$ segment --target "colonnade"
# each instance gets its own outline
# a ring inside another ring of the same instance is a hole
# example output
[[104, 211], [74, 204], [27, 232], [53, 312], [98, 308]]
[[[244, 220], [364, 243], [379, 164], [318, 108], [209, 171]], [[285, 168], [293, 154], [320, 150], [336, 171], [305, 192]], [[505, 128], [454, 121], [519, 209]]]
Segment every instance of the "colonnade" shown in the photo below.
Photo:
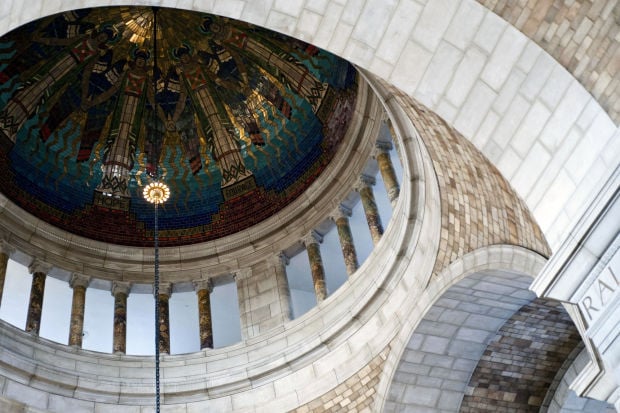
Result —
[[[84, 320], [86, 300], [86, 292], [92, 280], [88, 274], [72, 273], [68, 283], [72, 289], [72, 297], [68, 344], [81, 349], [84, 332]], [[25, 331], [33, 335], [39, 335], [45, 290], [46, 279], [52, 266], [35, 258], [28, 268], [32, 276], [32, 280]], [[111, 284], [111, 293], [114, 298], [113, 331], [112, 352], [125, 355], [127, 347], [127, 301], [133, 285], [129, 282], [116, 281]], [[347, 276], [352, 276], [358, 268], [359, 263], [349, 219], [352, 215], [352, 209], [340, 203], [327, 219], [331, 220], [337, 232]], [[192, 284], [196, 294], [198, 313], [200, 350], [213, 348], [213, 328], [211, 308], [211, 295], [214, 287], [213, 278], [194, 280]], [[324, 236], [316, 230], [312, 230], [300, 239], [307, 252], [317, 304], [323, 301], [329, 296], [326, 285], [324, 264], [320, 247]], [[372, 241], [375, 247], [384, 232], [373, 188], [377, 180], [372, 176], [362, 175], [353, 189], [358, 192]], [[377, 141], [373, 155], [375, 160], [391, 205], [394, 206], [399, 194], [399, 185], [390, 154], [392, 147], [391, 142]], [[277, 294], [282, 305], [281, 313], [284, 321], [292, 319], [291, 296], [286, 268], [289, 262], [289, 258], [282, 252], [273, 257], [269, 266], [277, 286]], [[157, 300], [160, 315], [155, 327], [160, 330], [159, 351], [163, 354], [170, 354], [170, 329], [169, 302], [173, 287], [171, 283], [161, 283]], [[8, 261], [14, 249], [7, 241], [1, 240], [0, 245], [0, 301], [2, 296]]]

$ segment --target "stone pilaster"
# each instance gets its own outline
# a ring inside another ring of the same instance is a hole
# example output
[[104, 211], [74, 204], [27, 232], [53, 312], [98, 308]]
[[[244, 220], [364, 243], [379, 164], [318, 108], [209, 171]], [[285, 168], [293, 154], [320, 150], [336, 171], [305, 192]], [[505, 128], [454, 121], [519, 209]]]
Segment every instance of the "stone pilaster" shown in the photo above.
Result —
[[375, 152], [375, 157], [377, 161], [380, 173], [383, 180], [388, 197], [392, 207], [394, 207], [398, 198], [400, 191], [400, 189], [398, 181], [390, 155], [390, 151], [393, 145], [389, 142], [380, 141], [376, 143]]
[[29, 306], [25, 330], [35, 335], [39, 335], [42, 312], [42, 309], [44, 294], [45, 283], [47, 274], [51, 269], [51, 265], [35, 260], [29, 267], [29, 271], [33, 275]]
[[362, 175], [356, 186], [356, 190], [359, 192], [372, 240], [374, 245], [377, 245], [383, 234], [383, 228], [374, 195], [372, 187], [375, 183], [375, 178]]
[[349, 218], [351, 215], [351, 210], [341, 205], [332, 213], [332, 218], [336, 224], [339, 239], [347, 273], [350, 276], [356, 271], [359, 266], [357, 255], [350, 227]]
[[322, 302], [327, 296], [327, 292], [325, 280], [325, 275], [319, 244], [322, 240], [322, 237], [314, 231], [312, 231], [306, 235], [302, 241], [306, 248], [308, 255], [317, 302], [318, 303]]
[[126, 332], [127, 310], [127, 300], [130, 288], [130, 283], [126, 282], [114, 282], [112, 286], [112, 294], [114, 297], [114, 325], [113, 348], [113, 353], [120, 353], [124, 354], [126, 351]]
[[14, 248], [5, 241], [3, 239], [0, 243], [0, 303], [1, 303], [3, 291], [4, 286], [6, 277], [6, 272], [10, 255], [14, 252]]
[[160, 353], [170, 354], [170, 333], [169, 310], [169, 301], [172, 290], [172, 285], [169, 283], [160, 283], [159, 288], [158, 302], [159, 310], [159, 318], [158, 322], [159, 334], [159, 349]]
[[199, 321], [200, 347], [202, 349], [209, 348], [213, 348], [213, 342], [212, 319], [210, 301], [210, 295], [213, 290], [213, 284], [211, 279], [199, 280], [193, 282], [194, 288], [196, 292], [198, 301]]
[[277, 290], [279, 298], [283, 320], [288, 321], [292, 319], [292, 311], [290, 290], [286, 273], [286, 266], [289, 262], [288, 258], [283, 252], [274, 256], [271, 261], [274, 269], [277, 286]]
[[68, 345], [82, 348], [83, 328], [84, 322], [85, 302], [86, 289], [90, 281], [90, 277], [77, 273], [73, 273], [69, 284], [73, 290], [72, 306], [71, 313], [69, 338]]

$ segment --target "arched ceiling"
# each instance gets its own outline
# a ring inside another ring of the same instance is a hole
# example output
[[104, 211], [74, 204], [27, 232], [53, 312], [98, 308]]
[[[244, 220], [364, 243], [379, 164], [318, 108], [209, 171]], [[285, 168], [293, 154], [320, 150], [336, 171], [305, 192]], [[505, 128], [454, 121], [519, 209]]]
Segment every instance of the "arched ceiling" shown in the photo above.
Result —
[[160, 244], [166, 246], [193, 244], [232, 234], [268, 218], [300, 195], [316, 178], [332, 158], [350, 120], [356, 96], [356, 72], [349, 63], [311, 45], [248, 24], [201, 13], [162, 8], [128, 7], [81, 9], [36, 20], [0, 38], [0, 190], [16, 204], [41, 219], [77, 235], [121, 245], [147, 246], [153, 244], [153, 207], [142, 198], [142, 188], [159, 177], [171, 187], [171, 199], [159, 209]]

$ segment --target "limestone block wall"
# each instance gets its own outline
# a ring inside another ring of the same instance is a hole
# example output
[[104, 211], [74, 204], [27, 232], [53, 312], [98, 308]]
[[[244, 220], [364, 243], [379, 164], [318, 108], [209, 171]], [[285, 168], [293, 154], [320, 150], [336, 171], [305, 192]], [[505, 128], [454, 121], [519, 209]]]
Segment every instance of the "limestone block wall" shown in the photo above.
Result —
[[620, 53], [620, 7], [616, 1], [594, 0], [571, 1], [565, 0], [544, 0], [533, 2], [520, 2], [501, 0], [479, 0], [480, 3], [506, 20], [538, 44], [580, 81], [610, 115], [617, 125], [620, 121], [620, 78], [618, 78]]
[[239, 305], [239, 309], [241, 320], [242, 338], [247, 339], [258, 335], [274, 328], [281, 326], [290, 319], [286, 315], [285, 310], [288, 305], [287, 297], [281, 295], [274, 267], [270, 259], [255, 265], [250, 268], [237, 272], [235, 279], [237, 286]]

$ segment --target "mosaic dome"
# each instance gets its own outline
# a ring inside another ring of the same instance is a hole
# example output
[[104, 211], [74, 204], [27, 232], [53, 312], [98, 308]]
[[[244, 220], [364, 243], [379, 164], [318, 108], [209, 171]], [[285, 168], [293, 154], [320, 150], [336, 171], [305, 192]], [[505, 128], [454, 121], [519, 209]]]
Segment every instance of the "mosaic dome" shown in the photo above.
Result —
[[235, 233], [270, 217], [303, 193], [331, 161], [352, 117], [357, 91], [356, 72], [349, 63], [313, 46], [261, 28], [217, 16], [166, 8], [117, 7], [85, 9], [52, 16], [29, 23], [0, 38], [0, 191], [12, 201], [35, 216], [73, 234], [121, 245], [146, 246], [153, 245], [154, 207], [141, 197], [144, 187], [155, 180], [164, 181], [171, 189], [170, 199], [158, 208], [160, 246], [176, 246], [203, 242]]

